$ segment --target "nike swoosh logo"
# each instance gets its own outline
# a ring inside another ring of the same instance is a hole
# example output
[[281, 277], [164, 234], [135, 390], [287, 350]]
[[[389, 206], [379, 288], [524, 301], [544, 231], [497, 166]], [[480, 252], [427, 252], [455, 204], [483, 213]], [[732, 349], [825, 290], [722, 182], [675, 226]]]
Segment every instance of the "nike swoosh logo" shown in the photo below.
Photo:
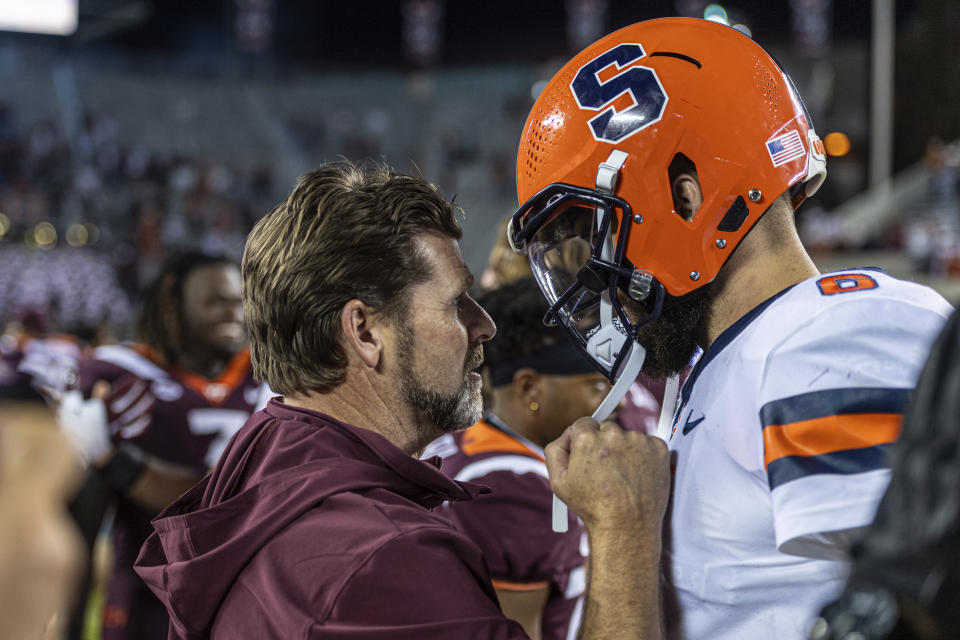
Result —
[[701, 417], [695, 420], [690, 420], [689, 414], [682, 430], [682, 435], [687, 435], [691, 431], [698, 425], [705, 420], [705, 416], [701, 416]]

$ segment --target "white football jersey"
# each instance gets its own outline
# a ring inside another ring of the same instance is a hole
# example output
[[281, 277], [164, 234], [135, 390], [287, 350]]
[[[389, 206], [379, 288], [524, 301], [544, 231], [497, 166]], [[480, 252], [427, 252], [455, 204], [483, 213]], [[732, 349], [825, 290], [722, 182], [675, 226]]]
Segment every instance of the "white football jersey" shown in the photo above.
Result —
[[665, 571], [678, 612], [668, 603], [669, 634], [671, 638], [750, 640], [806, 638], [808, 629], [823, 604], [839, 595], [848, 570], [846, 551], [857, 530], [870, 524], [889, 481], [885, 452], [899, 432], [903, 410], [930, 348], [952, 308], [940, 295], [925, 287], [895, 279], [878, 270], [860, 269], [809, 278], [766, 301], [726, 330], [704, 354], [684, 386], [668, 439], [675, 472], [665, 549]]

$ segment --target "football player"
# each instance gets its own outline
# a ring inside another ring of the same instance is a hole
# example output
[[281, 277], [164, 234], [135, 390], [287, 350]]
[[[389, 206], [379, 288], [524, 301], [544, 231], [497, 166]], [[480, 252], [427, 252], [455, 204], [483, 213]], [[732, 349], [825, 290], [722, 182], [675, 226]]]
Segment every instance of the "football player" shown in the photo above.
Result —
[[474, 481], [490, 487], [494, 492], [471, 502], [447, 503], [447, 512], [458, 528], [471, 537], [484, 553], [504, 615], [519, 621], [532, 639], [562, 640], [579, 627], [584, 583], [586, 538], [582, 525], [571, 515], [566, 533], [553, 532], [550, 526], [552, 497], [543, 448], [558, 437], [566, 427], [580, 417], [592, 413], [610, 389], [609, 381], [585, 360], [559, 329], [545, 327], [540, 320], [547, 309], [534, 281], [527, 277], [482, 294], [476, 299], [498, 326], [497, 335], [485, 344], [485, 374], [491, 386], [489, 407], [482, 420], [468, 429], [440, 437], [425, 450], [424, 457], [440, 456], [443, 460], [442, 471], [455, 480]]
[[890, 476], [883, 453], [899, 432], [903, 407], [930, 346], [951, 307], [931, 289], [892, 278], [876, 268], [820, 274], [798, 239], [793, 211], [819, 188], [826, 175], [825, 150], [790, 79], [776, 61], [749, 37], [727, 26], [706, 20], [667, 18], [632, 25], [597, 41], [564, 66], [539, 95], [523, 131], [516, 168], [520, 206], [511, 223], [510, 240], [529, 260], [550, 306], [549, 320], [565, 326], [585, 354], [613, 381], [640, 361], [651, 378], [677, 373], [700, 346], [704, 352], [685, 384], [671, 424], [661, 431], [675, 462], [670, 522], [664, 542], [666, 574], [679, 610], [667, 619], [673, 638], [802, 638], [821, 604], [838, 594], [848, 569], [847, 551], [860, 530], [870, 523]]
[[[145, 291], [137, 325], [141, 343], [103, 346], [94, 350], [91, 358], [80, 361], [76, 374], [79, 391], [66, 394], [61, 409], [62, 424], [91, 466], [91, 475], [75, 507], [89, 541], [103, 512], [103, 489], [114, 501], [116, 513], [113, 525], [114, 565], [108, 583], [102, 623], [104, 639], [166, 639], [168, 614], [131, 569], [141, 546], [151, 532], [150, 519], [194, 484], [214, 464], [231, 436], [257, 408], [265, 404], [269, 390], [252, 378], [241, 307], [239, 267], [227, 259], [188, 252], [171, 260]], [[104, 401], [80, 399], [94, 395]]]

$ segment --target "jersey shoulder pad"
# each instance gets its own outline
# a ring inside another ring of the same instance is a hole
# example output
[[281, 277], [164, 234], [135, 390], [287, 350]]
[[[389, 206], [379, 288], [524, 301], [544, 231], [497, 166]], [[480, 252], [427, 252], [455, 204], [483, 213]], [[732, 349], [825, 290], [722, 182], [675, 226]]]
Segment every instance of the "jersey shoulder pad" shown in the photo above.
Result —
[[94, 349], [93, 358], [98, 361], [115, 366], [144, 380], [152, 381], [169, 379], [169, 373], [140, 352], [128, 345], [106, 345]]

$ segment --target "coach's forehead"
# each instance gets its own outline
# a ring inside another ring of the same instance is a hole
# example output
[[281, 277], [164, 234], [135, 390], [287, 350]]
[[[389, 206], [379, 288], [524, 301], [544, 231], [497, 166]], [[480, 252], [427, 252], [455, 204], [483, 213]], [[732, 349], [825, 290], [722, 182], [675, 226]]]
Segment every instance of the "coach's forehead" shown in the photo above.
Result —
[[417, 243], [432, 271], [428, 286], [440, 286], [446, 289], [464, 290], [472, 286], [474, 277], [463, 259], [458, 241], [454, 238], [436, 234], [424, 234], [418, 238]]

